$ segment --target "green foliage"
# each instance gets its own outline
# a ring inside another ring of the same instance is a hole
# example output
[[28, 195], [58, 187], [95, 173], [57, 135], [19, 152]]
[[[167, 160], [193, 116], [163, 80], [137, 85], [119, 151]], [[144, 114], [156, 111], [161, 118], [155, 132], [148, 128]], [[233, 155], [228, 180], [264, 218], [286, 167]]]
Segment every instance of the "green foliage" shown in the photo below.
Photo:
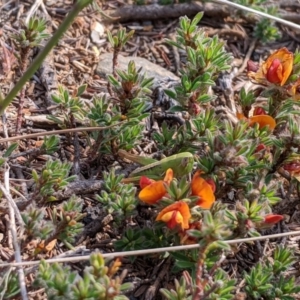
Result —
[[72, 196], [69, 200], [64, 202], [58, 209], [53, 209], [51, 216], [51, 220], [55, 228], [56, 228], [55, 237], [63, 242], [67, 245], [74, 243], [74, 238], [80, 234], [83, 229], [83, 224], [79, 221], [85, 216], [81, 213], [82, 209], [82, 200], [76, 197], [77, 196]]
[[35, 169], [32, 172], [32, 176], [35, 183], [35, 191], [33, 197], [34, 200], [41, 203], [55, 201], [56, 199], [53, 194], [67, 186], [68, 183], [74, 180], [76, 176], [68, 176], [72, 165], [69, 163], [62, 163], [59, 161], [54, 161], [48, 160], [42, 170], [39, 176]]
[[[218, 269], [210, 280], [210, 283], [206, 285], [205, 290], [200, 293], [203, 297], [203, 298], [219, 300], [234, 299], [234, 295], [233, 293], [235, 289], [236, 280], [230, 279], [227, 273], [221, 269]], [[175, 290], [173, 289], [168, 290], [164, 288], [159, 290], [165, 298], [169, 300], [179, 300], [194, 299], [194, 296], [200, 292], [196, 289], [195, 279], [194, 281], [186, 270], [184, 273], [179, 282], [176, 278], [175, 281]]]
[[54, 230], [54, 224], [51, 222], [43, 220], [45, 215], [44, 211], [39, 208], [33, 207], [35, 206], [31, 205], [27, 207], [25, 211], [21, 213], [22, 218], [24, 223], [24, 228], [28, 238], [37, 238], [37, 237], [43, 240], [45, 240]]
[[59, 148], [59, 138], [56, 136], [48, 136], [50, 137], [45, 136], [44, 139], [44, 141], [41, 147], [40, 152], [43, 153], [50, 155], [56, 152]]
[[85, 299], [89, 299], [93, 300], [100, 299], [114, 300], [129, 299], [122, 294], [122, 291], [126, 291], [130, 286], [129, 282], [122, 284], [124, 274], [120, 276], [115, 275], [119, 268], [120, 264], [118, 260], [112, 263], [109, 267], [105, 266], [105, 262], [100, 253], [93, 253], [90, 258], [90, 266], [86, 266], [82, 275], [80, 275], [76, 272], [72, 271], [69, 267], [64, 267], [57, 263], [50, 265], [42, 260], [39, 267], [38, 275], [34, 284], [37, 287], [44, 287], [49, 300], [59, 299], [63, 300], [72, 299], [76, 300]]
[[5, 152], [2, 156], [3, 158], [7, 158], [11, 155], [13, 151], [17, 149], [18, 145], [17, 143], [14, 143], [12, 144], [7, 148]]
[[46, 20], [40, 19], [33, 17], [34, 18], [30, 18], [28, 24], [23, 24], [23, 29], [21, 29], [18, 33], [13, 35], [13, 38], [19, 47], [22, 49], [32, 48], [40, 45], [43, 40], [49, 37], [49, 34], [46, 33]]
[[213, 110], [205, 110], [191, 120], [187, 120], [183, 126], [177, 127], [168, 127], [165, 122], [162, 124], [160, 132], [154, 132], [152, 136], [153, 140], [156, 142], [158, 149], [163, 151], [167, 156], [183, 152], [189, 152], [194, 153], [200, 148], [199, 145], [201, 143], [207, 142], [206, 134], [215, 134], [219, 126], [220, 126], [219, 121], [216, 117]]
[[[212, 215], [210, 211], [202, 211], [203, 219], [202, 223], [201, 230], [192, 229], [188, 231], [188, 235], [199, 240], [200, 238], [200, 245], [203, 244], [206, 248], [210, 244], [211, 248], [215, 241], [220, 241], [225, 239], [231, 235], [231, 231], [228, 222], [222, 220], [218, 214]], [[228, 245], [223, 243], [218, 244], [214, 244], [224, 250], [228, 250], [230, 249]]]
[[158, 225], [154, 228], [129, 228], [124, 231], [122, 238], [114, 242], [114, 246], [117, 251], [127, 251], [136, 250], [149, 249], [159, 247], [165, 247], [169, 245], [169, 241], [167, 236], [165, 235], [163, 229]]
[[[192, 21], [186, 17], [181, 18], [176, 41], [167, 41], [186, 53], [186, 63], [182, 69], [180, 82], [172, 89], [165, 92], [177, 102], [168, 113], [189, 111], [182, 126], [167, 125], [166, 121], [152, 136], [156, 148], [167, 156], [186, 151], [194, 154], [197, 168], [203, 172], [203, 186], [210, 186], [218, 201], [210, 209], [202, 208], [198, 203], [204, 196], [193, 195], [189, 178], [192, 174], [163, 183], [167, 193], [148, 212], [152, 214], [147, 221], [149, 228], [137, 223], [133, 229], [128, 221], [138, 213], [136, 189], [132, 184], [126, 185], [122, 183], [123, 176], [111, 169], [103, 174], [103, 185], [97, 197], [105, 213], [114, 215], [114, 225], [120, 230], [124, 227], [122, 236], [114, 242], [115, 249], [121, 251], [161, 247], [180, 244], [199, 243], [200, 249], [170, 255], [175, 261], [174, 272], [190, 270], [193, 278], [186, 272], [180, 281], [175, 281], [175, 290], [161, 289], [162, 294], [168, 299], [193, 299], [193, 295], [201, 293], [204, 299], [232, 299], [236, 282], [220, 268], [224, 253], [230, 249], [224, 240], [238, 237], [259, 236], [268, 225], [265, 221], [267, 215], [272, 215], [272, 206], [281, 200], [276, 193], [281, 184], [272, 180], [280, 165], [292, 168], [290, 177], [299, 180], [293, 173], [299, 167], [299, 127], [296, 118], [299, 113], [295, 100], [284, 98], [284, 88], [273, 84], [260, 94], [266, 99], [263, 108], [265, 112], [276, 119], [278, 125], [285, 127], [285, 136], [257, 124], [250, 124], [251, 112], [258, 104], [255, 94], [242, 89], [236, 99], [246, 120], [223, 121], [211, 108], [213, 97], [210, 92], [220, 74], [230, 68], [231, 55], [225, 51], [224, 43], [216, 37], [207, 37], [205, 31], [196, 26], [203, 16], [199, 12]], [[85, 135], [92, 159], [116, 160], [119, 149], [130, 150], [141, 143], [144, 126], [141, 122], [149, 115], [148, 111], [151, 106], [151, 90], [153, 79], [145, 76], [131, 60], [126, 71], [116, 69], [118, 53], [134, 33], [121, 28], [114, 37], [109, 31], [108, 38], [114, 50], [113, 75], [108, 76], [110, 99], [101, 94], [86, 104], [81, 98], [86, 88], [84, 84], [71, 93], [61, 86], [52, 98], [57, 105], [56, 112], [50, 118], [63, 128], [73, 128], [77, 121], [95, 126], [116, 126]], [[54, 195], [76, 177], [70, 175], [71, 164], [48, 160], [40, 172], [33, 170], [32, 175], [34, 182], [33, 192], [29, 195], [31, 204], [22, 214], [25, 242], [36, 238], [48, 244], [56, 238], [70, 248], [83, 229], [82, 201], [74, 196], [56, 207], [53, 202], [57, 200]], [[43, 287], [49, 299], [128, 299], [120, 293], [129, 287], [122, 284], [123, 274], [119, 277], [115, 276], [120, 264], [118, 260], [107, 268], [101, 255], [96, 253], [91, 256], [90, 266], [79, 273], [57, 264], [51, 265], [42, 262], [35, 283], [38, 288]], [[245, 291], [250, 299], [292, 299], [292, 294], [298, 292], [294, 279], [285, 273], [294, 260], [290, 251], [278, 247], [275, 252], [273, 261], [263, 260], [245, 275]], [[19, 47], [32, 47], [40, 43], [44, 36], [45, 23], [34, 18], [16, 40]], [[154, 222], [155, 215], [168, 206], [180, 201], [189, 208], [190, 215], [187, 228], [163, 224], [169, 218], [176, 221], [183, 219], [184, 212], [177, 210], [168, 211], [161, 222]], [[19, 292], [15, 273], [7, 272], [0, 283], [0, 295], [4, 298], [15, 297]], [[264, 42], [277, 37], [272, 22], [263, 20], [257, 24], [255, 36]], [[45, 139], [38, 154], [54, 154], [59, 148], [59, 139], [53, 136]], [[296, 53], [291, 77], [288, 83], [293, 84], [292, 77], [296, 80], [300, 72], [300, 54]], [[17, 147], [15, 143], [5, 151], [0, 160], [1, 167]], [[227, 197], [235, 204], [230, 210], [220, 201]], [[264, 4], [265, 0], [255, 0], [255, 5]], [[242, 0], [243, 5], [250, 4], [248, 0]]]
[[12, 153], [12, 152], [18, 148], [18, 144], [16, 143], [14, 143], [10, 145], [1, 156], [0, 159], [0, 168], [5, 165], [5, 164]]
[[58, 239], [68, 246], [74, 242], [74, 238], [80, 234], [83, 229], [83, 224], [79, 221], [85, 216], [81, 213], [82, 209], [82, 201], [74, 196], [57, 207], [49, 208], [48, 213], [50, 213], [50, 220], [45, 219], [45, 208], [41, 209], [33, 205], [28, 206], [21, 214], [24, 224], [24, 229], [28, 239], [38, 238], [46, 242], [46, 244], [50, 242], [54, 239]]
[[295, 298], [291, 295], [300, 291], [300, 287], [295, 285], [295, 278], [290, 276], [284, 276], [283, 274], [288, 268], [291, 265], [295, 262], [295, 260], [291, 252], [291, 250], [282, 248], [283, 247], [277, 247], [274, 253], [274, 260], [264, 259], [254, 267], [253, 267], [249, 273], [245, 273], [244, 277], [246, 285], [245, 286], [245, 290], [250, 299], [258, 299], [262, 297], [265, 300], [278, 298], [280, 299], [291, 300]]
[[[275, 21], [271, 20], [267, 18], [261, 18], [256, 21], [253, 33], [254, 37], [263, 43], [267, 43], [279, 39], [281, 35], [278, 28], [275, 24]], [[233, 2], [240, 4], [246, 7], [250, 7], [251, 8], [274, 16], [278, 16], [278, 6], [272, 6], [268, 5], [267, 0], [234, 0]], [[250, 15], [250, 13], [242, 11], [241, 14], [246, 15]]]
[[71, 96], [68, 90], [61, 86], [58, 87], [58, 95], [52, 95], [52, 100], [58, 105], [56, 114], [47, 116], [49, 119], [55, 122], [63, 128], [70, 128], [74, 127], [76, 120], [83, 121], [86, 115], [86, 112], [83, 101], [79, 98], [86, 89], [86, 85], [81, 85]]
[[242, 111], [248, 110], [246, 111], [248, 111], [255, 102], [255, 100], [256, 100], [254, 95], [252, 91], [247, 92], [244, 87], [240, 90], [239, 96], [240, 100], [240, 103], [242, 107]]
[[[281, 36], [280, 32], [278, 30], [278, 26], [277, 28], [274, 24], [275, 22], [268, 19], [262, 19], [261, 21], [257, 23], [254, 29], [254, 37], [258, 39], [263, 43], [266, 43], [274, 41], [279, 39]], [[274, 15], [274, 10], [270, 11], [267, 11], [269, 14]]]
[[[93, 132], [91, 136], [96, 141], [93, 146], [91, 151], [92, 153], [111, 154], [115, 154], [120, 149], [129, 150], [139, 143], [142, 136], [142, 133], [144, 126], [140, 124], [140, 121], [148, 115], [143, 113], [144, 107], [138, 99], [133, 101], [133, 103], [139, 102], [139, 104], [128, 111], [129, 117], [121, 115], [120, 106], [112, 106], [111, 101], [108, 99], [104, 95], [95, 98], [90, 106], [90, 111], [87, 116], [90, 120], [91, 126], [107, 126], [117, 124], [117, 126], [99, 131], [100, 132]], [[123, 119], [127, 120], [120, 123]]]
[[221, 269], [218, 269], [215, 274], [214, 279], [215, 283], [209, 284], [207, 285], [206, 289], [206, 293], [211, 292], [209, 293], [210, 299], [219, 300], [233, 299], [234, 298], [233, 291], [235, 290], [236, 284], [236, 280], [234, 279], [230, 279], [227, 273]]
[[97, 195], [97, 200], [102, 204], [105, 211], [106, 212], [113, 215], [115, 217], [115, 221], [119, 224], [121, 222], [125, 219], [136, 214], [137, 199], [136, 198], [136, 188], [131, 184], [122, 184], [121, 182], [124, 177], [123, 175], [116, 175], [113, 168], [109, 173], [105, 172], [103, 174], [103, 188], [101, 191], [100, 195]]
[[[108, 76], [108, 79], [111, 85], [112, 85], [113, 91], [120, 101], [120, 109], [123, 115], [124, 115], [128, 118], [138, 117], [139, 114], [144, 112], [146, 105], [146, 101], [150, 101], [149, 95], [152, 93], [150, 89], [153, 83], [153, 78], [146, 78], [144, 74], [141, 74], [141, 70], [136, 69], [134, 61], [129, 61], [128, 68], [127, 72], [121, 70], [117, 70], [118, 79], [111, 75]], [[143, 117], [139, 117], [142, 119], [149, 114], [143, 114]]]
[[132, 30], [128, 33], [126, 33], [126, 29], [125, 28], [121, 28], [121, 29], [117, 31], [117, 35], [116, 36], [112, 36], [112, 33], [109, 31], [107, 31], [107, 36], [109, 41], [111, 45], [114, 49], [121, 49], [129, 40], [133, 35], [134, 34], [134, 30]]
[[192, 296], [191, 291], [187, 285], [187, 283], [185, 277], [181, 277], [180, 281], [179, 281], [176, 279], [174, 280], [175, 290], [172, 289], [170, 290], [163, 288], [164, 289], [160, 289], [161, 294], [167, 299], [170, 300], [191, 300], [192, 298]]
[[181, 49], [186, 51], [187, 57], [187, 61], [184, 68], [180, 70], [181, 76], [181, 83], [174, 88], [176, 89], [168, 94], [178, 101], [183, 108], [193, 114], [194, 107], [195, 103], [201, 105], [213, 100], [212, 96], [208, 94], [209, 88], [214, 85], [219, 73], [230, 68], [231, 55], [226, 52], [224, 47], [224, 43], [219, 40], [217, 36], [211, 38], [206, 36], [205, 31], [197, 26], [197, 24], [201, 19], [204, 13], [198, 13], [192, 21], [186, 17], [181, 17], [177, 32], [176, 41], [168, 40], [168, 43]]
[[17, 272], [10, 269], [6, 272], [0, 272], [0, 298], [5, 299], [9, 299], [14, 297], [18, 295], [20, 291], [19, 283], [18, 279]]

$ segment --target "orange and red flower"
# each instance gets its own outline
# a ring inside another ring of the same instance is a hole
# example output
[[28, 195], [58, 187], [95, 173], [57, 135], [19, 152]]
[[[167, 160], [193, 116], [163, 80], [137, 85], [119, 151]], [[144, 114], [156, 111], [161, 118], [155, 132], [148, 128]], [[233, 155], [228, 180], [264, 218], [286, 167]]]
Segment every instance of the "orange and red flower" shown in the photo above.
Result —
[[144, 202], [150, 205], [152, 205], [156, 203], [164, 197], [167, 193], [166, 186], [164, 185], [169, 185], [173, 178], [173, 171], [172, 169], [168, 169], [165, 176], [164, 180], [155, 181], [145, 176], [142, 176], [140, 180], [140, 186], [142, 189], [139, 194], [139, 199]]
[[166, 223], [168, 227], [168, 228], [173, 229], [177, 227], [177, 226], [181, 228], [181, 230], [188, 229], [189, 227], [189, 221], [191, 217], [190, 211], [189, 207], [186, 202], [182, 201], [178, 201], [164, 208], [158, 215], [156, 219], [156, 221], [161, 221]]
[[200, 197], [197, 203], [201, 208], [206, 209], [210, 209], [212, 205], [215, 201], [215, 197], [214, 193], [215, 189], [215, 185], [214, 181], [210, 179], [206, 181], [206, 180], [201, 177], [202, 171], [198, 170], [194, 175], [191, 184], [192, 195]]
[[293, 53], [289, 51], [285, 47], [276, 51], [268, 57], [266, 61], [261, 64], [258, 68], [255, 64], [248, 62], [248, 76], [253, 79], [259, 83], [266, 83], [266, 81], [275, 84], [279, 84], [281, 87], [285, 84], [292, 72], [293, 66]]
[[270, 126], [268, 127], [273, 131], [276, 126], [276, 122], [274, 118], [270, 116], [265, 114], [257, 115], [253, 115], [252, 117], [248, 118], [245, 117], [244, 114], [240, 113], [237, 113], [237, 118], [240, 120], [247, 120], [249, 124], [249, 126], [254, 126], [257, 122], [259, 125], [259, 127], [260, 129], [266, 126]]

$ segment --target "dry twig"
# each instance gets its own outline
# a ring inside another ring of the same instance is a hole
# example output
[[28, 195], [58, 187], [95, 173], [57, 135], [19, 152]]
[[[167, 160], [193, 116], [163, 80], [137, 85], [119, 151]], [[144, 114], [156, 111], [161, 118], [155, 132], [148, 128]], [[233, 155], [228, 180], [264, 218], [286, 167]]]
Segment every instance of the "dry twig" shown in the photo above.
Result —
[[[12, 235], [12, 239], [15, 253], [15, 259], [17, 263], [22, 263], [21, 251], [19, 246], [17, 233], [15, 219], [16, 216], [21, 226], [23, 223], [20, 213], [9, 193], [9, 167], [7, 166], [4, 173], [4, 180], [5, 188], [0, 182], [0, 188], [2, 192], [6, 198], [8, 202], [10, 222], [10, 230]], [[24, 273], [23, 269], [20, 265], [18, 268], [18, 273], [19, 283], [21, 295], [23, 300], [27, 300], [28, 299]]]

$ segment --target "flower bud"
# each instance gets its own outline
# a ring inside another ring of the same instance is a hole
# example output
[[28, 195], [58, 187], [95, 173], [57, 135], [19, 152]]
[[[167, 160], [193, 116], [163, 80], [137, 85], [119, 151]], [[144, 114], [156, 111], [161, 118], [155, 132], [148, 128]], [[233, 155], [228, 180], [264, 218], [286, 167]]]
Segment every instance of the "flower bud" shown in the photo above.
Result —
[[300, 171], [300, 162], [289, 162], [291, 163], [287, 163], [283, 165], [284, 170], [285, 170], [289, 172], [296, 172], [296, 173]]
[[259, 152], [267, 148], [266, 147], [264, 144], [260, 144], [256, 147], [255, 152], [255, 153]]
[[254, 116], [257, 115], [266, 115], [266, 114], [265, 110], [261, 107], [255, 107], [253, 114]]
[[199, 105], [200, 104], [194, 103], [192, 103], [188, 106], [190, 107], [189, 112], [191, 115], [196, 116], [200, 113], [201, 109]]
[[264, 223], [269, 224], [275, 224], [282, 220], [283, 220], [284, 217], [282, 215], [268, 214], [270, 215], [266, 215], [264, 219]]
[[280, 83], [282, 79], [282, 67], [281, 63], [279, 59], [274, 59], [271, 63], [270, 67], [268, 69], [266, 74], [266, 78], [269, 82], [274, 83]]
[[251, 60], [248, 60], [247, 65], [247, 71], [250, 72], [257, 72], [259, 68], [259, 64]]

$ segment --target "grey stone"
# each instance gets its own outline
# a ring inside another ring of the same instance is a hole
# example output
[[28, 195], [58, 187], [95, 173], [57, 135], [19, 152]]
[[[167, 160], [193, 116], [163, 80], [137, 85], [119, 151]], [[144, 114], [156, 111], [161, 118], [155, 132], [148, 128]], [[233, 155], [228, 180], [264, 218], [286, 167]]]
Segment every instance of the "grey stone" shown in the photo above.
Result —
[[[175, 81], [181, 80], [176, 75], [162, 67], [151, 62], [144, 58], [138, 57], [130, 57], [132, 56], [125, 57], [119, 54], [118, 59], [118, 64], [117, 68], [123, 70], [127, 70], [128, 65], [129, 61], [133, 60], [138, 70], [141, 66], [143, 71], [148, 78], [153, 76], [154, 80], [154, 87], [158, 86], [162, 82], [166, 80]], [[100, 55], [99, 62], [97, 67], [96, 72], [99, 76], [106, 78], [107, 75], [112, 74], [112, 61], [113, 53], [104, 53]]]

